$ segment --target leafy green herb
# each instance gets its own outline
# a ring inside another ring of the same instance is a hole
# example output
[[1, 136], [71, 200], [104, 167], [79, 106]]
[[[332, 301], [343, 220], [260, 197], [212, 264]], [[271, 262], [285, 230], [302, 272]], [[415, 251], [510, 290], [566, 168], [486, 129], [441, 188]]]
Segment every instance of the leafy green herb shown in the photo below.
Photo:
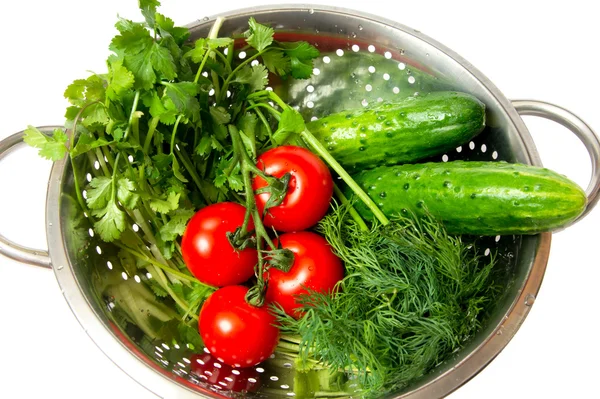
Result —
[[170, 220], [160, 228], [160, 235], [163, 241], [173, 241], [183, 234], [188, 221], [192, 217], [195, 212], [191, 209], [177, 209], [170, 214]]
[[299, 346], [300, 361], [307, 364], [312, 358], [336, 370], [343, 370], [357, 376], [365, 396], [369, 397], [405, 387], [428, 372], [467, 342], [480, 328], [484, 310], [499, 294], [501, 288], [493, 283], [494, 257], [485, 259], [476, 253], [474, 248], [457, 237], [448, 235], [441, 224], [432, 218], [418, 219], [412, 216], [398, 217], [385, 226], [376, 224], [364, 232], [349, 215], [349, 206], [337, 206], [318, 226], [345, 264], [347, 274], [335, 295], [314, 293], [302, 299], [306, 315], [298, 321], [278, 311], [283, 332], [300, 335], [301, 339]]
[[24, 132], [24, 141], [31, 146], [39, 149], [39, 155], [51, 161], [57, 161], [64, 158], [67, 153], [67, 149], [66, 145], [67, 141], [67, 136], [61, 129], [55, 129], [50, 137], [45, 135], [38, 129], [32, 126], [29, 126]]
[[274, 30], [271, 28], [261, 24], [257, 23], [255, 19], [251, 17], [248, 22], [249, 28], [245, 34], [247, 39], [246, 40], [248, 44], [260, 52], [266, 49], [273, 41]]

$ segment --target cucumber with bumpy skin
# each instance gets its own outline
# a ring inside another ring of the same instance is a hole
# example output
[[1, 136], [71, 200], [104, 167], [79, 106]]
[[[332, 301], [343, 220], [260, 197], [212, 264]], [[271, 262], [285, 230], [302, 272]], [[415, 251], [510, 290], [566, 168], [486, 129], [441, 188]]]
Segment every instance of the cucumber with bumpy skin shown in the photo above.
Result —
[[[426, 211], [443, 222], [449, 232], [455, 234], [492, 235], [519, 234], [534, 234], [557, 229], [573, 221], [585, 210], [587, 200], [584, 191], [575, 183], [564, 176], [545, 168], [505, 162], [463, 161], [410, 164], [389, 167], [381, 167], [363, 171], [353, 176], [355, 180], [375, 202], [387, 216], [411, 212], [421, 215]], [[363, 217], [372, 220], [372, 215], [362, 203], [356, 202], [356, 208]]]
[[466, 93], [444, 91], [410, 97], [394, 102], [385, 102], [362, 109], [337, 113], [306, 124], [307, 129], [320, 141], [325, 145], [335, 159], [350, 172], [364, 168], [413, 162], [448, 151], [466, 142], [483, 130], [485, 123], [485, 105], [476, 98]]

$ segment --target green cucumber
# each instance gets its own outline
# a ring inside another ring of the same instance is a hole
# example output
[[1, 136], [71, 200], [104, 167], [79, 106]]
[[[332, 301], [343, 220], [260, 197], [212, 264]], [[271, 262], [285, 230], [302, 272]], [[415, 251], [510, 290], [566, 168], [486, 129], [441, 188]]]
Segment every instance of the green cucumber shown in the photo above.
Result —
[[350, 172], [361, 169], [384, 165], [391, 165], [414, 162], [452, 149], [466, 142], [483, 130], [485, 123], [485, 105], [476, 98], [466, 93], [444, 91], [404, 98], [396, 102], [384, 102], [362, 109], [337, 113], [309, 123], [305, 126], [315, 137], [325, 145], [335, 159]]
[[[426, 211], [443, 222], [450, 233], [480, 235], [533, 234], [557, 229], [570, 223], [584, 211], [587, 202], [585, 193], [579, 186], [564, 176], [545, 168], [506, 162], [464, 161], [454, 161], [402, 165], [391, 167], [385, 166], [363, 171], [353, 176], [355, 180], [375, 202], [387, 217], [409, 212], [422, 216]], [[372, 215], [362, 202], [356, 202], [356, 210], [367, 219], [372, 219]]]

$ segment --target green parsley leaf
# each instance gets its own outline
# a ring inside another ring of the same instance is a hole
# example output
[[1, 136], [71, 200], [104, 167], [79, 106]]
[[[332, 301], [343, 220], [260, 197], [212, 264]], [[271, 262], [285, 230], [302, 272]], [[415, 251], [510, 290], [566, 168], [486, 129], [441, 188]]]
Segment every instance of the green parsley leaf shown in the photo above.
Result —
[[136, 208], [140, 198], [139, 194], [136, 193], [136, 184], [132, 181], [126, 178], [120, 178], [117, 182], [117, 197], [119, 201], [125, 208], [130, 209], [134, 209]]
[[103, 176], [99, 177], [94, 177], [88, 186], [87, 193], [87, 197], [86, 201], [89, 208], [95, 210], [105, 208], [111, 199], [112, 195], [112, 178]]
[[223, 186], [227, 181], [227, 176], [223, 174], [220, 174], [216, 176], [213, 182], [214, 182], [215, 187], [219, 188]]
[[92, 212], [94, 216], [100, 218], [94, 225], [94, 229], [100, 236], [103, 241], [110, 242], [119, 238], [121, 233], [125, 228], [125, 214], [117, 205], [112, 197], [104, 208], [95, 210]]
[[284, 52], [290, 59], [291, 73], [294, 78], [299, 79], [307, 79], [312, 75], [313, 67], [313, 59], [319, 56], [319, 51], [313, 46], [305, 42], [287, 42], [278, 44], [284, 48]]
[[305, 128], [305, 124], [303, 119], [300, 113], [292, 108], [288, 107], [283, 110], [279, 123], [278, 130], [284, 130], [290, 132], [300, 134]]
[[174, 156], [172, 166], [174, 176], [180, 181], [184, 183], [188, 183], [188, 179], [181, 173], [179, 164], [176, 158]]
[[187, 343], [190, 347], [190, 349], [195, 350], [200, 350], [204, 345], [204, 344], [197, 328], [192, 327], [183, 322], [179, 323], [177, 329], [178, 329], [179, 337], [181, 341]]
[[160, 4], [159, 0], [139, 0], [139, 7], [143, 16], [150, 27], [154, 27], [156, 23], [155, 19], [155, 15]]
[[132, 72], [135, 78], [134, 88], [140, 89], [150, 90], [158, 79], [172, 80], [177, 76], [176, 67], [172, 55], [168, 49], [162, 46], [151, 37], [147, 29], [141, 25], [132, 23], [127, 29], [121, 31], [121, 35], [115, 36], [111, 42], [110, 49], [118, 55], [123, 57], [123, 64], [128, 70]]
[[96, 125], [104, 126], [108, 124], [110, 120], [105, 107], [103, 103], [92, 103], [86, 108], [82, 114], [82, 123], [85, 127], [89, 129]]
[[248, 21], [249, 29], [245, 33], [246, 41], [248, 44], [260, 52], [262, 51], [267, 47], [272, 44], [274, 32], [273, 28], [260, 24], [252, 17]]
[[178, 208], [180, 195], [181, 194], [170, 192], [166, 198], [156, 198], [152, 199], [149, 203], [150, 208], [154, 211], [159, 213], [166, 214]]
[[231, 119], [231, 116], [224, 107], [220, 106], [216, 107], [211, 107], [210, 110], [210, 115], [211, 115], [214, 122], [218, 125], [223, 125], [229, 123]]
[[258, 123], [258, 119], [255, 113], [250, 112], [246, 112], [245, 114], [239, 117], [237, 125], [238, 129], [243, 132], [250, 137], [255, 137], [256, 128]]
[[208, 46], [212, 49], [227, 47], [231, 44], [233, 43], [233, 39], [228, 37], [221, 37], [223, 38], [218, 38], [208, 39], [207, 42]]
[[276, 49], [272, 49], [263, 54], [262, 57], [263, 62], [270, 72], [280, 76], [283, 76], [287, 74], [291, 71], [291, 62], [289, 58], [285, 56], [285, 54], [282, 50]]
[[172, 164], [173, 156], [170, 154], [158, 154], [152, 157], [152, 158], [154, 162], [154, 166], [158, 169], [159, 172], [163, 173], [167, 171], [168, 171]]
[[114, 143], [110, 141], [103, 137], [96, 139], [93, 134], [86, 133], [80, 135], [75, 146], [71, 151], [71, 156], [74, 157], [85, 153], [93, 149], [101, 147]]
[[182, 236], [185, 231], [188, 222], [190, 218], [194, 215], [195, 211], [191, 209], [178, 209], [169, 214], [170, 220], [166, 224], [162, 226], [159, 232], [161, 237], [163, 241], [174, 241], [177, 237]]
[[206, 135], [201, 138], [201, 139], [195, 150], [195, 153], [201, 156], [209, 153], [211, 148], [212, 143], [212, 139], [210, 136]]
[[31, 146], [39, 149], [39, 155], [46, 159], [53, 161], [57, 161], [64, 158], [68, 150], [66, 144], [68, 139], [66, 134], [61, 129], [55, 129], [51, 137], [45, 135], [39, 130], [37, 128], [30, 125], [24, 132], [24, 142]]
[[89, 103], [96, 101], [103, 101], [105, 97], [105, 82], [99, 75], [92, 75], [86, 79], [78, 79], [72, 82], [67, 88], [64, 93], [64, 97], [72, 104], [79, 107], [82, 107]]
[[194, 63], [201, 63], [207, 50], [206, 38], [201, 38], [197, 40], [196, 39], [194, 48], [185, 53], [184, 57], [191, 58]]
[[109, 72], [108, 77], [109, 83], [106, 92], [107, 97], [118, 102], [120, 96], [122, 96], [125, 92], [133, 87], [134, 83], [134, 76], [128, 69], [123, 66], [122, 60], [116, 60], [109, 64]]
[[291, 75], [296, 79], [308, 79], [312, 75], [313, 67], [312, 61], [309, 63], [304, 62], [296, 58], [292, 57], [291, 60]]
[[305, 61], [312, 60], [318, 57], [320, 53], [315, 47], [306, 42], [303, 41], [299, 42], [284, 42], [278, 43], [284, 50], [286, 54], [290, 57], [296, 58], [300, 60]]
[[155, 295], [160, 298], [164, 298], [168, 296], [169, 296], [168, 292], [160, 286], [160, 285], [156, 280], [152, 278], [153, 279], [148, 279], [147, 282]]
[[227, 179], [228, 184], [231, 189], [235, 191], [241, 191], [244, 189], [244, 185], [243, 180], [240, 174], [234, 174], [232, 173]]
[[260, 64], [258, 64], [251, 66], [246, 66], [239, 71], [236, 75], [234, 82], [236, 82], [244, 84], [248, 84], [250, 87], [250, 92], [259, 91], [264, 89], [268, 83], [268, 72], [264, 65]]
[[40, 131], [37, 128], [30, 125], [24, 132], [24, 141], [31, 146], [37, 148], [42, 148], [48, 141], [48, 137], [46, 136]]
[[182, 45], [188, 38], [190, 34], [189, 29], [182, 27], [176, 27], [173, 20], [159, 13], [156, 13], [155, 16], [156, 23], [159, 29], [160, 34], [163, 38], [166, 37], [172, 37], [178, 47]]
[[176, 121], [178, 112], [175, 106], [170, 98], [166, 96], [163, 101], [158, 95], [156, 91], [152, 91], [146, 93], [142, 98], [144, 105], [149, 108], [151, 117], [159, 118], [160, 122], [161, 122], [167, 125], [173, 125]]
[[284, 109], [281, 115], [277, 131], [273, 134], [273, 139], [279, 146], [285, 143], [291, 134], [298, 134], [302, 132], [305, 128], [305, 124], [303, 119], [300, 113], [292, 108], [288, 107]]
[[69, 100], [70, 103], [76, 106], [81, 107], [85, 104], [85, 95], [84, 95], [86, 88], [86, 79], [78, 79], [73, 81], [70, 85], [68, 85], [64, 93], [64, 97]]
[[175, 83], [165, 82], [161, 82], [166, 88], [165, 93], [171, 100], [178, 111], [193, 122], [199, 120], [200, 116], [200, 105], [196, 96], [199, 92], [200, 88], [198, 84], [191, 82], [181, 82]]

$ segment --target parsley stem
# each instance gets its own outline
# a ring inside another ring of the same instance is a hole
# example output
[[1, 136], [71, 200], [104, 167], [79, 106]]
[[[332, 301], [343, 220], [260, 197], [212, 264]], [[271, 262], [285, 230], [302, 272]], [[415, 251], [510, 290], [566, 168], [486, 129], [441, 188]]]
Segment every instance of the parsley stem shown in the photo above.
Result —
[[124, 135], [123, 140], [127, 139], [133, 123], [135, 112], [136, 112], [140, 96], [140, 94], [139, 90], [135, 92], [135, 94], [133, 102], [132, 109], [129, 116], [128, 124], [125, 131]]
[[174, 151], [176, 134], [179, 124], [182, 118], [182, 117], [181, 113], [177, 118], [174, 125], [172, 132], [170, 147], [170, 154], [174, 154]]
[[231, 73], [232, 69], [231, 70], [230, 62], [226, 56], [221, 52], [217, 50], [214, 50], [214, 53], [219, 56], [224, 63], [227, 70], [227, 71]]
[[116, 198], [117, 191], [116, 188], [116, 179], [118, 172], [118, 164], [121, 156], [121, 152], [118, 152], [115, 161], [113, 168], [112, 179], [112, 193], [113, 199]]
[[154, 259], [124, 245], [117, 241], [115, 241], [115, 245], [125, 251], [129, 253], [137, 258], [141, 260], [149, 263], [159, 268], [164, 271], [174, 275], [183, 280], [190, 281], [188, 282], [196, 283], [211, 289], [216, 290], [216, 287], [201, 282], [194, 277], [188, 275], [170, 267]]
[[196, 185], [204, 201], [207, 205], [211, 203], [200, 178], [186, 151], [180, 146], [176, 153], [181, 161], [183, 165], [190, 175], [192, 179]]
[[268, 104], [262, 103], [255, 103], [246, 108], [247, 111], [251, 110], [259, 108], [257, 107], [261, 107], [265, 108], [275, 116], [278, 121], [281, 117], [281, 113]]
[[233, 41], [231, 41], [226, 50], [227, 50], [227, 56], [226, 63], [230, 69], [231, 72], [231, 67], [233, 59], [234, 51], [234, 46], [235, 42]]
[[[225, 19], [222, 17], [217, 17], [210, 30], [207, 39], [214, 39], [218, 37], [218, 33]], [[199, 79], [203, 69], [212, 51], [207, 51], [203, 58], [195, 77], [194, 83], [197, 83]]]
[[103, 147], [101, 147], [101, 151], [104, 156], [110, 167], [113, 167], [114, 163], [114, 159], [110, 150], [105, 146]]
[[198, 83], [198, 81], [202, 72], [207, 61], [209, 56], [209, 52], [207, 52], [204, 56], [196, 74], [194, 81], [194, 83]]
[[284, 110], [289, 107], [279, 96], [272, 91], [267, 91], [267, 93], [268, 97], [274, 101]]
[[106, 163], [105, 158], [102, 152], [99, 148], [95, 149], [96, 156], [101, 168], [106, 176], [111, 176], [111, 172], [110, 172]]
[[336, 196], [340, 201], [344, 205], [348, 206], [348, 211], [353, 220], [354, 220], [362, 231], [369, 231], [368, 227], [363, 219], [356, 210], [350, 203], [350, 202], [339, 188], [338, 185], [334, 184], [334, 192]]
[[159, 118], [157, 117], [153, 117], [150, 122], [148, 128], [148, 133], [147, 133], [143, 148], [143, 152], [148, 155], [149, 148], [153, 138], [153, 136], [157, 127], [159, 122]]
[[373, 214], [383, 226], [389, 224], [389, 220], [372, 200], [347, 172], [335, 159], [319, 141], [305, 128], [300, 134], [301, 136], [313, 150], [315, 152], [339, 175], [361, 201], [371, 210]]
[[[258, 116], [261, 121], [265, 127], [267, 131], [270, 141], [271, 143], [273, 138], [273, 133], [270, 125], [266, 119], [266, 118], [262, 112], [259, 108], [255, 108], [254, 111]], [[248, 101], [252, 105], [256, 104], [251, 100]]]
[[232, 78], [245, 66], [252, 62], [252, 61], [265, 53], [269, 49], [265, 49], [265, 50], [257, 52], [257, 53], [241, 62], [227, 77], [224, 82], [222, 88], [221, 97], [217, 99], [219, 102], [222, 100], [222, 93], [226, 91]]

